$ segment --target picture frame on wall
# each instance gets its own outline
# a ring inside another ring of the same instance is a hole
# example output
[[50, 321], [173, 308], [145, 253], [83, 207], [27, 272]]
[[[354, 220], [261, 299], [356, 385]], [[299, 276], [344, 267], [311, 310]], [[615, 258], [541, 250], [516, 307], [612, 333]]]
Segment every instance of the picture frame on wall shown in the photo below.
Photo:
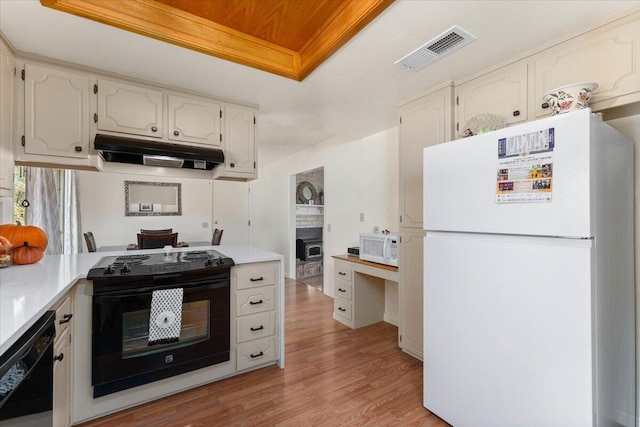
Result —
[[143, 212], [152, 212], [153, 210], [153, 204], [149, 203], [140, 203], [139, 208], [140, 211]]

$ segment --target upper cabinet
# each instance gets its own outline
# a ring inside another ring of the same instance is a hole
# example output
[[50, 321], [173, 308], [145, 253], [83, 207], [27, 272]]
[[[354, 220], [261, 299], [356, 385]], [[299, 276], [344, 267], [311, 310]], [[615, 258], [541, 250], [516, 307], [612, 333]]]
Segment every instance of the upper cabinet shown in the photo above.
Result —
[[218, 167], [215, 171], [215, 178], [248, 180], [257, 178], [256, 149], [256, 122], [254, 109], [236, 106], [227, 105], [223, 114], [224, 120], [224, 131], [223, 138], [225, 159], [224, 168]]
[[[60, 156], [81, 159], [87, 159], [90, 153], [89, 128], [89, 79], [87, 75], [60, 69], [31, 64], [25, 64], [24, 71], [24, 138], [22, 142], [25, 155]], [[62, 160], [51, 160], [56, 164]]]
[[123, 133], [158, 138], [163, 138], [163, 95], [162, 91], [142, 85], [135, 85], [122, 82], [103, 79], [98, 79], [97, 84], [94, 88], [94, 92], [97, 93], [97, 130]]
[[640, 23], [636, 20], [630, 22], [626, 20], [619, 24], [612, 24], [589, 33], [589, 37], [580, 37], [555, 46], [534, 56], [531, 61], [534, 77], [535, 118], [550, 114], [550, 110], [541, 99], [545, 93], [555, 88], [569, 84], [583, 82], [595, 82], [599, 84], [590, 101], [590, 107], [595, 110], [613, 107], [635, 101], [640, 100]]
[[181, 141], [204, 145], [204, 146], [219, 147], [221, 144], [221, 125], [222, 107], [220, 103], [205, 99], [172, 94], [168, 94], [168, 139], [175, 141]]
[[13, 121], [15, 109], [15, 80], [16, 70], [15, 59], [11, 51], [1, 38], [0, 41], [0, 196], [5, 195], [5, 189], [10, 196], [13, 189], [13, 182], [14, 160], [13, 153], [14, 123]]
[[464, 132], [466, 123], [472, 118], [478, 115], [488, 113], [496, 114], [505, 117], [507, 124], [513, 124], [527, 120], [527, 63], [517, 63], [510, 66], [504, 67], [456, 86], [455, 92], [456, 102], [456, 136], [460, 137]]
[[451, 140], [452, 134], [452, 90], [451, 85], [447, 86], [401, 107], [400, 112], [400, 139], [399, 156], [400, 165], [399, 169], [400, 177], [400, 217], [401, 227], [422, 228], [423, 214], [422, 198], [423, 188], [423, 151], [425, 147], [445, 142]]

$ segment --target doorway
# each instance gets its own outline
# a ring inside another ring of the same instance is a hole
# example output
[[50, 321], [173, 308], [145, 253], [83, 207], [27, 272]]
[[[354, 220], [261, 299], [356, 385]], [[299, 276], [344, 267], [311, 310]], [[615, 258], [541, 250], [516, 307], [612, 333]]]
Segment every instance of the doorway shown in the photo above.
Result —
[[296, 229], [295, 234], [296, 280], [323, 292], [324, 255], [323, 246], [324, 212], [324, 168], [321, 167], [296, 174], [295, 196], [295, 219]]

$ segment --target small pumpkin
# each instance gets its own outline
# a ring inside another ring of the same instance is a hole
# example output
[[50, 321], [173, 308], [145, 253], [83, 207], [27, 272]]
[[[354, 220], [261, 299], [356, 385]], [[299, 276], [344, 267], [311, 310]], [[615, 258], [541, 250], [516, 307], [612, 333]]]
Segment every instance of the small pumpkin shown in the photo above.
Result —
[[47, 248], [48, 240], [46, 233], [38, 227], [29, 225], [4, 224], [0, 226], [0, 235], [3, 236], [9, 240], [13, 247], [23, 246], [26, 241], [29, 247], [35, 247], [43, 250]]
[[13, 245], [11, 243], [8, 239], [1, 235], [0, 236], [0, 255], [10, 254]]
[[36, 263], [42, 259], [44, 255], [44, 250], [38, 247], [29, 246], [28, 242], [24, 242], [22, 246], [14, 248], [12, 252], [12, 258], [13, 264], [19, 265], [23, 265]]

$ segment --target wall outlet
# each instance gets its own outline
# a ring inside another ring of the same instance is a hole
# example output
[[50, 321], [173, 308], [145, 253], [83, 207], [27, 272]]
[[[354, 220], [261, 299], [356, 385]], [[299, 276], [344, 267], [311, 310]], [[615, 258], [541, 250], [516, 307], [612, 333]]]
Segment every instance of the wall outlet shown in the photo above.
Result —
[[202, 222], [202, 228], [205, 229], [209, 227], [208, 224], [208, 222]]
[[360, 213], [360, 222], [364, 222], [365, 218], [365, 214], [364, 213]]

